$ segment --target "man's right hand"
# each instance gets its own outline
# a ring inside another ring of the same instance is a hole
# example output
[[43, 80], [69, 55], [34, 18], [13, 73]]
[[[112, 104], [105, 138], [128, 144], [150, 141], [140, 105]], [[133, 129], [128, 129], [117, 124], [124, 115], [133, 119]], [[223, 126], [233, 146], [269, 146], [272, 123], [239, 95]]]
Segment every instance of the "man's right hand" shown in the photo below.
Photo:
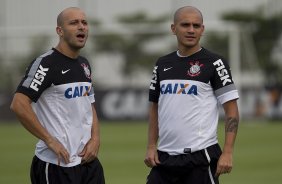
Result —
[[66, 149], [56, 138], [53, 137], [49, 139], [45, 142], [50, 149], [57, 155], [58, 159], [58, 164], [60, 167], [61, 160], [63, 160], [66, 164], [70, 163], [70, 157], [68, 151]]
[[159, 163], [160, 165], [160, 162], [158, 156], [157, 150], [154, 146], [153, 148], [151, 147], [150, 149], [150, 146], [147, 150], [146, 156], [144, 162], [147, 166], [151, 168], [158, 165]]

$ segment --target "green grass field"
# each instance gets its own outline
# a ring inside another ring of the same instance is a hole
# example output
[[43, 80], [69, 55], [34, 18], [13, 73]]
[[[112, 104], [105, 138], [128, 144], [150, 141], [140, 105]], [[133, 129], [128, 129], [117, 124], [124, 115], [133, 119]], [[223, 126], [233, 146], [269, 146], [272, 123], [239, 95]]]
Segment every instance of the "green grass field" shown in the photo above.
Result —
[[[221, 176], [221, 184], [280, 184], [282, 180], [282, 123], [250, 122], [241, 122], [236, 143], [234, 159], [234, 167], [231, 174]], [[99, 157], [104, 167], [105, 175], [107, 184], [144, 184], [149, 170], [143, 163], [146, 148], [147, 128], [147, 123], [136, 123], [131, 122], [125, 123], [111, 123], [101, 122], [101, 144]], [[29, 184], [29, 172], [30, 164], [34, 151], [34, 144], [38, 141], [33, 137], [18, 123], [0, 123], [0, 177], [0, 184]], [[219, 132], [219, 137], [221, 144], [223, 136], [223, 127], [220, 123]]]

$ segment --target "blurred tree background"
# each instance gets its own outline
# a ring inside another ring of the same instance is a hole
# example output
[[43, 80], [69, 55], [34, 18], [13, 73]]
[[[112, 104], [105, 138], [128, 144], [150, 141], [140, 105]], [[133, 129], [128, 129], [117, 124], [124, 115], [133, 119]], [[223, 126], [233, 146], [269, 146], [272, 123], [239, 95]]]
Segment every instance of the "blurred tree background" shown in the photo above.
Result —
[[[99, 20], [91, 19], [89, 22], [94, 33], [88, 37], [92, 46], [90, 50], [83, 50], [83, 54], [90, 55], [94, 53], [90, 60], [95, 61], [95, 54], [117, 54], [122, 57], [123, 63], [122, 74], [126, 79], [134, 76], [135, 71], [142, 71], [150, 73], [158, 57], [166, 53], [176, 50], [176, 41], [170, 43], [166, 46], [167, 50], [161, 49], [151, 49], [148, 45], [155, 42], [160, 42], [169, 35], [170, 29], [168, 25], [169, 17], [167, 14], [156, 17], [151, 17], [144, 12], [137, 12], [129, 14], [124, 14], [117, 17], [117, 23], [123, 28], [119, 31], [103, 28]], [[282, 79], [282, 65], [281, 57], [273, 57], [274, 50], [281, 41], [282, 25], [282, 14], [274, 14], [270, 16], [266, 16], [262, 13], [259, 7], [256, 12], [237, 11], [229, 12], [222, 15], [222, 20], [227, 23], [235, 25], [240, 29], [240, 60], [242, 61], [240, 65], [240, 70], [244, 72], [251, 70], [261, 70], [265, 79], [265, 83], [260, 85], [267, 90], [271, 97], [271, 102], [274, 108], [278, 108], [281, 97]], [[23, 75], [28, 64], [36, 57], [46, 51], [51, 39], [50, 35], [40, 35], [31, 38], [28, 46], [32, 50], [25, 55], [13, 55], [9, 58], [16, 62], [14, 62], [8, 66], [3, 62], [4, 56], [0, 55], [0, 98], [3, 105], [6, 94], [11, 96], [20, 77], [19, 75]], [[210, 50], [220, 53], [224, 58], [229, 58], [230, 52], [228, 45], [229, 40], [228, 33], [211, 31], [206, 34], [202, 45]], [[248, 44], [252, 43], [254, 50], [250, 50]]]
[[[167, 32], [161, 31], [162, 25], [170, 18], [166, 15], [158, 17], [148, 17], [145, 12], [136, 12], [138, 13], [120, 15], [116, 20], [122, 25], [125, 30], [125, 34], [120, 34], [112, 30], [102, 30], [106, 32], [98, 35], [90, 36], [91, 41], [94, 46], [93, 48], [94, 52], [117, 53], [122, 54], [125, 63], [123, 71], [125, 75], [130, 75], [130, 71], [137, 69], [151, 70], [154, 63], [158, 57], [165, 53], [164, 51], [160, 52], [153, 52], [145, 48], [150, 41], [163, 38], [167, 36]], [[282, 86], [282, 74], [281, 61], [277, 61], [277, 58], [272, 57], [273, 50], [278, 43], [282, 32], [282, 14], [274, 15], [270, 17], [264, 17], [259, 8], [255, 13], [250, 12], [236, 11], [227, 13], [221, 16], [223, 20], [239, 25], [242, 37], [247, 33], [251, 38], [255, 44], [257, 59], [257, 63], [259, 67], [263, 72], [268, 82], [265, 86]], [[16, 65], [12, 66], [13, 69], [23, 73], [30, 62], [37, 56], [44, 52], [50, 40], [50, 36], [46, 35], [40, 35], [31, 39], [30, 43], [28, 47], [32, 48], [31, 52], [24, 56], [15, 56], [11, 58], [16, 61]], [[204, 46], [216, 52], [220, 53], [223, 57], [228, 58], [228, 39], [227, 34], [212, 32], [205, 37]], [[11, 72], [5, 68], [3, 62], [0, 62], [0, 87], [1, 91], [11, 91], [12, 86], [10, 81], [13, 77]], [[241, 70], [252, 67], [248, 63], [247, 50], [243, 49], [240, 57], [242, 61]], [[99, 30], [101, 23], [97, 20], [90, 20], [90, 23], [93, 28]], [[3, 56], [0, 55], [0, 60], [3, 60]], [[244, 48], [243, 43], [240, 48]], [[170, 48], [174, 47], [171, 44]]]
[[[240, 58], [241, 62], [240, 67], [240, 72], [261, 71], [265, 80], [263, 84], [261, 84], [261, 88], [266, 90], [266, 91], [270, 97], [270, 107], [272, 111], [269, 118], [276, 119], [281, 119], [281, 113], [279, 109], [279, 105], [281, 100], [282, 90], [282, 57], [275, 57], [275, 50], [281, 53], [281, 46], [282, 38], [282, 13], [265, 16], [262, 12], [262, 7], [259, 7], [255, 12], [248, 12], [240, 10], [228, 12], [222, 15], [222, 20], [227, 23], [231, 23], [237, 25], [240, 30], [240, 49], [241, 47]], [[219, 53], [227, 59], [229, 55], [228, 41], [228, 35], [216, 32], [212, 32], [206, 37], [205, 45], [212, 50]], [[257, 99], [257, 108], [262, 105], [261, 99]], [[264, 112], [266, 107], [262, 107]], [[254, 49], [251, 49], [253, 45]]]
[[[238, 24], [242, 30], [241, 34], [245, 34], [249, 32], [252, 40], [254, 41], [258, 60], [256, 61], [267, 79], [265, 86], [274, 87], [274, 86], [281, 87], [282, 85], [281, 61], [277, 61], [276, 59], [272, 57], [273, 50], [279, 43], [282, 31], [282, 14], [273, 15], [269, 17], [264, 17], [260, 8], [256, 12], [252, 13], [239, 11], [227, 13], [223, 15], [223, 20], [232, 22]], [[248, 50], [243, 50], [242, 56], [242, 61], [248, 60], [245, 57]], [[244, 70], [245, 65], [243, 61], [242, 68]]]
[[[150, 17], [144, 12], [137, 12], [133, 14], [127, 14], [121, 15], [117, 18], [117, 22], [122, 25], [124, 29], [124, 33], [120, 34], [114, 31], [110, 30], [103, 30], [107, 33], [98, 35], [100, 36], [91, 38], [94, 44], [94, 48], [95, 52], [117, 53], [122, 55], [124, 62], [123, 74], [126, 76], [130, 76], [136, 69], [143, 69], [147, 70], [152, 68], [154, 61], [163, 53], [157, 52], [153, 52], [146, 50], [146, 46], [150, 41], [161, 38], [168, 35], [164, 32], [160, 32], [161, 28], [161, 24], [167, 21], [169, 17], [165, 15], [157, 17]], [[94, 24], [94, 29], [97, 29], [98, 24]]]

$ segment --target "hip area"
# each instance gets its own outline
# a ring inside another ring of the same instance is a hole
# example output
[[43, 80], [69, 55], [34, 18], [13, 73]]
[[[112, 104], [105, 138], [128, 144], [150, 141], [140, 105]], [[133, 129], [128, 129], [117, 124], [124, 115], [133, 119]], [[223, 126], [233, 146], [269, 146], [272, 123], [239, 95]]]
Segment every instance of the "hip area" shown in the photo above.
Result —
[[218, 160], [222, 152], [220, 147], [219, 144], [215, 144], [199, 151], [191, 152], [191, 150], [187, 149], [185, 154], [171, 155], [166, 152], [165, 152], [158, 150], [158, 155], [160, 162], [159, 166], [157, 167], [173, 170], [181, 169], [185, 168], [187, 169], [191, 169], [195, 167], [208, 166], [212, 163], [217, 163]]

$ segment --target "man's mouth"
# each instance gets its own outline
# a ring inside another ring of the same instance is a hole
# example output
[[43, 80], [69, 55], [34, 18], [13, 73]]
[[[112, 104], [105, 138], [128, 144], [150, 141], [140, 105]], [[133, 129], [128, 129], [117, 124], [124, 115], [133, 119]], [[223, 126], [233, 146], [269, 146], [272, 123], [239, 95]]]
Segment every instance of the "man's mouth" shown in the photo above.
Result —
[[185, 38], [190, 39], [194, 39], [196, 37], [192, 36], [185, 36]]
[[80, 40], [83, 40], [86, 36], [84, 33], [80, 33], [75, 36]]

